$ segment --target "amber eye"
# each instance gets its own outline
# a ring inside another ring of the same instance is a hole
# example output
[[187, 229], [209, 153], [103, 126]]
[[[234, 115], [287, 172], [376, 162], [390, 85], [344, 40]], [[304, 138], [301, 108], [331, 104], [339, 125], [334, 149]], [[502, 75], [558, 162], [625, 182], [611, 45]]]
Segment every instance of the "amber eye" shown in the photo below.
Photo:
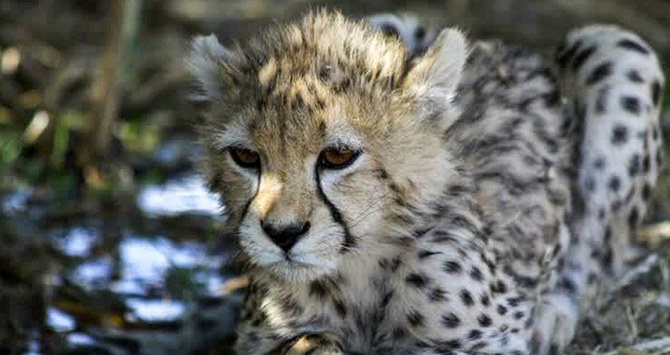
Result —
[[357, 159], [360, 154], [360, 151], [358, 151], [347, 149], [337, 149], [332, 148], [322, 151], [320, 159], [319, 164], [322, 168], [327, 169], [341, 169], [345, 168], [353, 163]]
[[244, 168], [252, 169], [256, 169], [260, 168], [260, 158], [258, 154], [250, 150], [242, 148], [230, 148], [229, 150], [232, 158], [238, 165]]

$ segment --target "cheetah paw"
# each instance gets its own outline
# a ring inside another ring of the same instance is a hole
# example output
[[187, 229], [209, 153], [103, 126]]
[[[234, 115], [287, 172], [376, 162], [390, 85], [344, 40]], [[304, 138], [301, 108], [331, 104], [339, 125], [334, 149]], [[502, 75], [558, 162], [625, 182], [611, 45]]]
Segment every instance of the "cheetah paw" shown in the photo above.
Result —
[[572, 340], [574, 335], [578, 319], [578, 313], [579, 309], [577, 301], [572, 297], [566, 294], [560, 293], [554, 293], [542, 299], [536, 314], [533, 326], [533, 330], [531, 342], [532, 354], [543, 355], [555, 355], [562, 354], [567, 346]]
[[294, 341], [284, 347], [280, 353], [282, 355], [303, 355], [307, 354], [314, 355], [343, 355], [345, 354], [339, 341], [333, 336], [329, 334], [308, 334], [299, 337]]

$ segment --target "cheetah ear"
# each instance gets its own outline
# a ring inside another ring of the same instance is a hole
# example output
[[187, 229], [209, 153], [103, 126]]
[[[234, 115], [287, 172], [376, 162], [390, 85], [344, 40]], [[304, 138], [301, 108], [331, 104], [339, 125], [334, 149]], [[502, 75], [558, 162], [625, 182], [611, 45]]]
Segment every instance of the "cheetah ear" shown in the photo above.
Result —
[[450, 103], [456, 93], [457, 86], [460, 81], [465, 63], [469, 52], [467, 42], [463, 33], [456, 29], [443, 29], [439, 35], [423, 56], [418, 58], [414, 66], [408, 73], [404, 85], [406, 92], [422, 101], [427, 99], [430, 103], [441, 102]]
[[224, 90], [228, 89], [234, 82], [233, 74], [234, 70], [232, 63], [234, 59], [234, 55], [227, 49], [221, 45], [215, 35], [212, 34], [208, 36], [198, 36], [193, 38], [189, 54], [186, 63], [191, 75], [195, 79], [196, 91], [192, 96], [193, 100], [198, 101], [210, 102], [220, 97]]

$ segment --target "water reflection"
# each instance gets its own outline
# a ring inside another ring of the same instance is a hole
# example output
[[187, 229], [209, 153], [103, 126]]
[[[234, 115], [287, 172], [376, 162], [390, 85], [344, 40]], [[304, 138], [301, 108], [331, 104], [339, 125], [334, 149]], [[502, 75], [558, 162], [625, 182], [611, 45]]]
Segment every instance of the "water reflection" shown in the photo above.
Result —
[[168, 215], [172, 216], [187, 213], [197, 213], [211, 215], [219, 215], [221, 212], [221, 207], [216, 196], [208, 191], [202, 181], [201, 177], [194, 175], [190, 175], [179, 179], [172, 180], [162, 185], [150, 185], [141, 190], [137, 199], [137, 203], [141, 210], [151, 215]]
[[177, 300], [163, 299], [153, 299], [129, 298], [125, 301], [133, 312], [133, 315], [137, 317], [138, 320], [145, 322], [161, 322], [176, 321], [182, 317], [186, 309], [186, 305], [182, 302]]
[[75, 321], [72, 316], [53, 307], [49, 307], [47, 310], [47, 325], [52, 329], [58, 332], [69, 332], [75, 330]]

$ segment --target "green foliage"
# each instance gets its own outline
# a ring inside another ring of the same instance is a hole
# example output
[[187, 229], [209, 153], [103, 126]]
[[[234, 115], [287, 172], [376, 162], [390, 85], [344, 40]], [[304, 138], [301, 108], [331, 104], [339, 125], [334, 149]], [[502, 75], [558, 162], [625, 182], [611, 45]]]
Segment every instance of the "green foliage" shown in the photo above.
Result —
[[149, 153], [155, 150], [160, 140], [160, 128], [154, 125], [143, 124], [140, 119], [139, 121], [127, 122], [122, 122], [121, 125], [119, 134], [123, 145], [129, 152], [136, 153]]
[[57, 167], [62, 167], [64, 163], [68, 147], [70, 134], [69, 129], [66, 124], [60, 123], [55, 129], [54, 141], [50, 158], [50, 162], [52, 166]]
[[0, 128], [0, 162], [3, 168], [13, 163], [17, 160], [20, 155], [21, 151], [21, 144], [20, 133], [15, 129], [11, 127], [4, 128]]

